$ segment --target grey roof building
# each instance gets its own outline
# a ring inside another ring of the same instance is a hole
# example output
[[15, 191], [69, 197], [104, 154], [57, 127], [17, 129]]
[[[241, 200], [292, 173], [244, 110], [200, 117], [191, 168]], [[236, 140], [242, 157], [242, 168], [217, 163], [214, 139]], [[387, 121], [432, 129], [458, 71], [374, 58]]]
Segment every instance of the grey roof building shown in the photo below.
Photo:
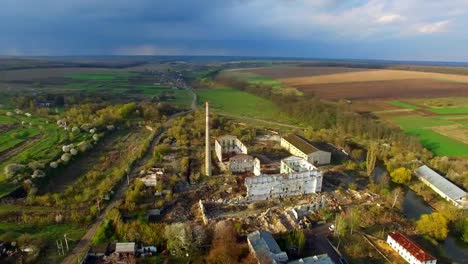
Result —
[[466, 192], [451, 182], [443, 176], [437, 173], [426, 165], [423, 165], [417, 169], [415, 173], [418, 178], [432, 189], [437, 193], [443, 198], [451, 202], [459, 208], [468, 209], [468, 202], [466, 196]]
[[257, 230], [257, 231], [250, 233], [247, 237], [248, 244], [250, 249], [255, 255], [259, 263], [286, 264], [334, 264], [334, 263], [327, 254], [312, 256], [295, 260], [289, 261], [288, 257], [286, 253], [282, 251], [270, 232], [261, 230]]

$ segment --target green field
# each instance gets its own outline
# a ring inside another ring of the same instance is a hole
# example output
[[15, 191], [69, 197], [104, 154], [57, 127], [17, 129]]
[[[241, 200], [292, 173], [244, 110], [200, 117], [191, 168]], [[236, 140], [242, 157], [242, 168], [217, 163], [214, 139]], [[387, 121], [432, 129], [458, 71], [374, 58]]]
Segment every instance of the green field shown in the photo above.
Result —
[[430, 108], [429, 110], [432, 112], [439, 114], [468, 114], [468, 107], [442, 107], [440, 108]]
[[286, 93], [290, 93], [298, 95], [302, 95], [302, 92], [292, 87], [287, 87], [281, 82], [277, 80], [267, 76], [259, 75], [254, 73], [236, 70], [224, 70], [220, 75], [235, 79], [242, 80], [240, 81], [245, 81], [252, 85], [257, 85], [259, 86], [264, 85], [270, 87], [272, 87], [274, 92], [283, 94]]
[[11, 148], [23, 142], [28, 139], [30, 139], [36, 136], [41, 132], [36, 129], [37, 128], [24, 127], [26, 128], [20, 128], [14, 129], [4, 133], [0, 136], [0, 152], [2, 152]]
[[400, 126], [405, 131], [409, 134], [419, 137], [422, 144], [427, 148], [434, 152], [435, 154], [445, 156], [468, 157], [468, 145], [461, 142], [437, 133], [431, 130], [432, 127], [447, 125], [453, 125], [458, 123], [436, 117], [425, 117], [417, 115], [409, 115], [407, 116], [402, 116], [393, 118], [392, 121]]
[[268, 100], [249, 93], [229, 88], [212, 88], [210, 89], [205, 89], [195, 90], [198, 96], [199, 102], [203, 102], [207, 101], [212, 105], [210, 106], [218, 111], [230, 114], [280, 122], [292, 123], [294, 121], [280, 111], [278, 107], [272, 102]]
[[395, 100], [391, 101], [389, 103], [395, 106], [402, 108], [415, 110], [420, 109], [420, 107], [410, 104], [406, 102]]
[[85, 80], [104, 81], [108, 81], [122, 79], [127, 79], [130, 77], [134, 76], [134, 74], [127, 72], [117, 72], [113, 73], [102, 73], [82, 74], [70, 74], [65, 76], [65, 77], [77, 80]]

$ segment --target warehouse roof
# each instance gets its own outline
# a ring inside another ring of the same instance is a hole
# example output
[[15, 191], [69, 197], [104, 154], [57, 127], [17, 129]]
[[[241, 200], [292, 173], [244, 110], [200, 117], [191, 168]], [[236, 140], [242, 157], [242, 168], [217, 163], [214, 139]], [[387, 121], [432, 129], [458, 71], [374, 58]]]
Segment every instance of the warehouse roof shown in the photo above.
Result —
[[419, 178], [423, 178], [448, 197], [452, 200], [455, 201], [459, 200], [466, 196], [466, 192], [448, 180], [443, 176], [437, 173], [427, 166], [423, 165], [416, 170], [416, 174]]
[[400, 246], [404, 248], [413, 256], [418, 260], [422, 262], [424, 262], [432, 260], [436, 260], [433, 256], [428, 253], [421, 248], [415, 243], [408, 238], [406, 236], [399, 232], [391, 232], [387, 234], [396, 241]]
[[314, 146], [309, 142], [300, 136], [299, 136], [295, 134], [290, 134], [285, 136], [282, 138], [291, 144], [301, 151], [306, 154], [309, 154], [320, 150]]

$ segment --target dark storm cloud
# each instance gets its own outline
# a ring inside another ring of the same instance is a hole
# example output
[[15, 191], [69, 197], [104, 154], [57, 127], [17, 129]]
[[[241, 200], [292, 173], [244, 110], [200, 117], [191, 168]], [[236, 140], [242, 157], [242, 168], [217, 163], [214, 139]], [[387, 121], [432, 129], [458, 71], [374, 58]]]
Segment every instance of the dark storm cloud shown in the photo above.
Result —
[[[357, 0], [353, 1], [321, 0], [172, 0], [165, 1], [151, 0], [3, 0], [0, 4], [0, 54], [35, 54], [39, 55], [86, 54], [198, 54], [325, 57], [419, 59], [468, 60], [468, 48], [455, 43], [466, 42], [468, 35], [462, 34], [468, 23], [466, 12], [468, 4], [465, 0], [442, 1], [404, 0], [387, 1], [383, 0]], [[440, 44], [441, 38], [447, 41]]]

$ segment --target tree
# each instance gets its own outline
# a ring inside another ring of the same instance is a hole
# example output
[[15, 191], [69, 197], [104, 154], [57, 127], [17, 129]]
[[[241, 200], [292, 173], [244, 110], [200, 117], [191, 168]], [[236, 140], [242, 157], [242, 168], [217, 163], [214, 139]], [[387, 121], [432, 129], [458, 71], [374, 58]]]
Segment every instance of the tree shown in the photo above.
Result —
[[403, 167], [401, 167], [394, 170], [390, 173], [392, 180], [393, 181], [397, 183], [406, 183], [410, 181], [411, 179], [411, 170], [407, 169]]
[[237, 242], [237, 234], [231, 222], [227, 221], [221, 221], [216, 224], [214, 231], [214, 236], [211, 248], [209, 253], [206, 259], [207, 263], [222, 264], [239, 263], [239, 258], [242, 252], [238, 243]]
[[416, 223], [416, 229], [422, 234], [428, 235], [438, 240], [445, 240], [447, 236], [448, 232], [448, 222], [446, 218], [442, 214], [437, 212], [433, 212], [432, 214], [423, 214], [420, 219]]
[[167, 241], [167, 247], [170, 251], [175, 253], [177, 255], [181, 256], [188, 252], [192, 252], [194, 242], [192, 236], [192, 231], [191, 226], [183, 223], [175, 223], [170, 225], [166, 226], [165, 230], [164, 235]]
[[376, 155], [377, 149], [377, 148], [376, 144], [371, 144], [369, 147], [368, 152], [367, 150], [366, 163], [367, 174], [370, 178], [372, 174], [372, 171], [373, 173], [375, 167], [376, 159], [377, 153]]
[[350, 229], [350, 233], [351, 235], [353, 234], [353, 230], [357, 227], [360, 221], [360, 214], [359, 209], [355, 208], [353, 208], [348, 211], [348, 224]]
[[295, 230], [291, 232], [289, 232], [286, 236], [286, 250], [291, 253], [297, 252], [299, 256], [302, 252], [305, 244], [305, 236], [302, 230]]

